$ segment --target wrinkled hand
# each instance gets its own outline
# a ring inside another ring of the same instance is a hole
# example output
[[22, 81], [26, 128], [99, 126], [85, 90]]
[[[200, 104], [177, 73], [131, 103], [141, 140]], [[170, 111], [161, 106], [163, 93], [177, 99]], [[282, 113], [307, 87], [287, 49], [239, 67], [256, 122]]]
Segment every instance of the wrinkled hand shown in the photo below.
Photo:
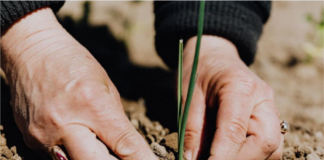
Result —
[[55, 145], [64, 145], [72, 159], [77, 160], [82, 160], [117, 159], [110, 155], [105, 144], [116, 154], [122, 159], [138, 160], [151, 160], [156, 158], [150, 150], [143, 138], [136, 131], [125, 116], [118, 92], [105, 71], [89, 52], [68, 34], [58, 23], [50, 8], [45, 8], [28, 15], [8, 29], [5, 34], [1, 37], [2, 57], [2, 66], [8, 79], [11, 90], [12, 98], [12, 103], [15, 120], [24, 137], [25, 141], [30, 148], [43, 151], [50, 152], [51, 147]]
[[[185, 155], [187, 159], [192, 160], [200, 159], [219, 160], [230, 160], [234, 159], [245, 160], [254, 159], [258, 160], [265, 159], [280, 159], [283, 147], [283, 139], [280, 128], [279, 114], [274, 102], [273, 91], [269, 86], [249, 70], [249, 69], [241, 60], [234, 45], [230, 42], [222, 38], [214, 36], [203, 36], [201, 46], [198, 69], [198, 77], [192, 101], [187, 124], [185, 138]], [[195, 47], [196, 37], [192, 37], [187, 43], [184, 50], [184, 75], [183, 84], [184, 88], [183, 93], [187, 93]]]

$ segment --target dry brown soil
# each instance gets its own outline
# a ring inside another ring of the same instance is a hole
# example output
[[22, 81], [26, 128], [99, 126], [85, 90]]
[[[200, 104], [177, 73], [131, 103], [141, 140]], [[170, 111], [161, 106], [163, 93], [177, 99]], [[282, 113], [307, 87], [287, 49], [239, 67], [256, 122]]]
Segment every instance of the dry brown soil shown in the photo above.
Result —
[[[324, 159], [324, 103], [323, 56], [316, 58], [312, 63], [304, 63], [305, 55], [302, 50], [302, 44], [306, 41], [309, 34], [313, 31], [311, 27], [305, 20], [305, 13], [312, 13], [318, 18], [321, 10], [324, 6], [323, 2], [273, 2], [273, 6], [271, 16], [264, 28], [264, 32], [258, 45], [258, 52], [254, 64], [249, 68], [271, 86], [274, 90], [276, 103], [278, 107], [282, 119], [287, 120], [291, 127], [291, 132], [285, 136], [283, 159], [315, 160]], [[156, 53], [154, 49], [153, 9], [152, 2], [142, 2], [138, 3], [126, 2], [92, 2], [91, 8], [94, 8], [90, 14], [89, 19], [91, 25], [96, 26], [104, 25], [109, 27], [113, 35], [124, 42], [127, 46], [128, 55], [132, 63], [137, 65], [149, 67], [159, 67], [165, 69], [166, 67]], [[156, 155], [163, 159], [174, 159], [177, 150], [176, 143], [177, 133], [171, 133], [158, 122], [152, 122], [145, 114], [144, 100], [137, 101], [123, 101], [126, 113], [134, 126], [146, 140]], [[75, 20], [82, 18], [82, 6], [83, 2], [67, 2], [60, 12], [59, 17], [71, 16]], [[16, 156], [15, 148], [5, 148], [6, 152], [2, 152], [1, 157], [8, 153]], [[3, 136], [1, 136], [0, 142], [2, 151], [5, 143]], [[16, 141], [8, 147], [11, 147], [18, 144]], [[125, 27], [126, 20], [130, 25]], [[157, 106], [162, 101], [156, 101]], [[3, 98], [1, 94], [2, 102], [3, 104]], [[147, 108], [148, 111], [152, 108]]]
[[[0, 155], [1, 160], [22, 160], [22, 159], [17, 153], [17, 151], [16, 146], [14, 146], [10, 148], [8, 148], [5, 136], [3, 133], [1, 134], [0, 139], [0, 149], [1, 157]], [[0, 130], [2, 133], [3, 130], [3, 126], [0, 126]]]

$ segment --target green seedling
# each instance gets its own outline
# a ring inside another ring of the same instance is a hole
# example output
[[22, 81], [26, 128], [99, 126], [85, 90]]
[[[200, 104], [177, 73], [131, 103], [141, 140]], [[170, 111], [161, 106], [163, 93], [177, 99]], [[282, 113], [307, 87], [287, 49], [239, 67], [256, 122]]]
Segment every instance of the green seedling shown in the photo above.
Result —
[[188, 117], [189, 110], [194, 90], [197, 78], [197, 69], [199, 54], [201, 39], [202, 34], [203, 30], [204, 15], [205, 5], [205, 1], [200, 1], [199, 17], [198, 22], [198, 28], [197, 39], [194, 58], [193, 63], [188, 89], [187, 95], [185, 103], [184, 110], [182, 110], [182, 88], [183, 56], [183, 42], [184, 41], [180, 40], [179, 45], [179, 57], [178, 78], [178, 111], [177, 115], [178, 127], [178, 160], [183, 160], [183, 156], [184, 138], [186, 125]]
[[[178, 133], [181, 133], [180, 132], [181, 121], [182, 113], [182, 80], [183, 74], [182, 76], [183, 68], [183, 42], [182, 38], [179, 42], [179, 54], [178, 71], [178, 88], [177, 93], [178, 91], [178, 96], [177, 113], [177, 121]], [[180, 135], [181, 134], [178, 134], [178, 140], [180, 136]]]

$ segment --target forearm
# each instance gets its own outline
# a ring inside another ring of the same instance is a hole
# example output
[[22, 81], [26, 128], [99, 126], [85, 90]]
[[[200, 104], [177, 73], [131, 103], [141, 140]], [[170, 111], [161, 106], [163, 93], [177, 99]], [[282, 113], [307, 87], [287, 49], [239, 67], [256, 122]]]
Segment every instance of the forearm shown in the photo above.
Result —
[[36, 54], [40, 54], [41, 50], [44, 50], [44, 48], [40, 48], [40, 45], [35, 45], [42, 43], [45, 39], [50, 40], [49, 36], [54, 39], [55, 34], [63, 30], [61, 26], [58, 23], [51, 9], [49, 8], [43, 8], [26, 15], [18, 21], [4, 31], [1, 37], [1, 47], [2, 51], [1, 55], [2, 61], [1, 66], [7, 74], [11, 70], [14, 65], [23, 61], [24, 57], [27, 56], [27, 52], [33, 50], [39, 52]]
[[[201, 39], [201, 44], [200, 48], [199, 61], [205, 62], [209, 62], [207, 63], [198, 63], [199, 67], [200, 66], [212, 65], [216, 67], [215, 65], [221, 65], [217, 67], [219, 67], [223, 66], [229, 63], [234, 60], [237, 61], [243, 61], [239, 59], [239, 55], [236, 47], [233, 43], [226, 39], [218, 36], [207, 35], [203, 35]], [[192, 63], [194, 58], [197, 38], [197, 36], [193, 36], [195, 37], [189, 38], [187, 42], [184, 49], [184, 61], [188, 62], [187, 61]], [[200, 73], [202, 70], [202, 68], [200, 68]]]

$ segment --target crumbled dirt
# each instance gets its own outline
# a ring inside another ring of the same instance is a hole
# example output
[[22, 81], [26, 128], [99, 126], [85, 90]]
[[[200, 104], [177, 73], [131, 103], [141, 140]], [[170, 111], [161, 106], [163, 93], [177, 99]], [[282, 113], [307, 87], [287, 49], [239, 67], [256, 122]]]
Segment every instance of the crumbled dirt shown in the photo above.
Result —
[[[271, 16], [264, 28], [263, 33], [258, 45], [258, 49], [254, 64], [249, 68], [272, 87], [275, 93], [275, 99], [282, 119], [286, 120], [290, 125], [291, 131], [285, 136], [283, 160], [297, 159], [302, 160], [313, 160], [324, 159], [324, 120], [323, 81], [324, 73], [323, 56], [308, 64], [303, 62], [305, 55], [302, 51], [302, 46], [306, 39], [308, 33], [312, 32], [311, 26], [305, 21], [305, 14], [312, 13], [318, 18], [324, 2], [283, 2], [273, 1]], [[152, 2], [142, 2], [135, 4], [125, 1], [121, 2], [110, 2], [94, 1], [92, 6], [93, 10], [90, 15], [90, 28], [82, 30], [82, 34], [74, 36], [94, 54], [99, 59], [108, 63], [102, 63], [120, 92], [127, 98], [128, 92], [135, 91], [137, 95], [145, 98], [148, 107], [149, 102], [153, 107], [148, 108], [148, 112], [158, 110], [159, 115], [152, 117], [158, 120], [171, 119], [173, 115], [164, 108], [162, 113], [157, 106], [168, 106], [163, 103], [171, 101], [171, 98], [164, 98], [170, 93], [162, 95], [161, 89], [167, 88], [170, 84], [165, 83], [169, 77], [163, 76], [158, 77], [158, 73], [148, 78], [148, 72], [131, 71], [127, 72], [119, 68], [115, 70], [119, 73], [131, 74], [130, 77], [114, 79], [114, 67], [123, 66], [119, 59], [112, 59], [115, 57], [104, 57], [110, 54], [114, 56], [121, 55], [129, 55], [132, 62], [138, 65], [148, 67], [166, 67], [157, 55], [154, 49], [154, 19]], [[157, 122], [152, 122], [145, 115], [144, 101], [136, 102], [130, 102], [124, 101], [125, 110], [133, 125], [146, 140], [153, 150], [160, 158], [173, 160], [177, 152], [177, 133], [171, 133]], [[11, 146], [17, 146], [20, 155], [26, 159], [38, 159], [36, 158], [25, 158], [27, 153], [32, 156], [36, 154], [20, 143], [23, 143], [21, 134], [14, 134], [13, 130], [18, 133], [18, 129], [13, 129], [14, 123], [6, 124], [6, 129], [7, 139]], [[65, 17], [71, 14], [74, 21], [82, 16], [82, 1], [68, 1], [60, 11], [58, 16]], [[118, 37], [119, 33], [127, 33], [127, 35], [122, 34], [129, 53], [122, 54], [116, 44], [106, 35], [106, 26], [110, 27], [114, 35]], [[9, 91], [4, 92], [2, 86], [1, 101], [2, 110], [1, 114], [2, 122], [12, 118], [12, 112], [2, 112], [9, 107]], [[129, 19], [132, 27], [125, 31], [117, 24], [125, 24], [115, 20], [124, 18], [117, 18], [107, 11], [113, 9], [121, 12], [125, 19]], [[96, 39], [91, 39], [96, 45], [80, 39], [81, 35], [90, 38], [92, 34]], [[159, 98], [149, 101], [144, 97], [156, 94]], [[2, 135], [0, 140], [1, 152], [6, 142]], [[77, 34], [81, 27], [69, 29]], [[139, 85], [138, 89], [130, 87]], [[110, 62], [113, 66], [106, 66]], [[145, 78], [140, 79], [138, 74]], [[156, 89], [157, 85], [162, 87]], [[159, 72], [154, 69], [154, 73]], [[150, 85], [150, 81], [155, 84]], [[142, 82], [140, 86], [138, 82]]]
[[[17, 148], [14, 146], [9, 149], [9, 147], [7, 145], [7, 141], [4, 134], [3, 133], [1, 134], [0, 139], [0, 149], [1, 157], [0, 159], [3, 160], [22, 160], [22, 159], [17, 153]], [[0, 126], [0, 130], [1, 132], [3, 131], [3, 127], [1, 124]]]
[[292, 124], [291, 127], [291, 133], [290, 133], [285, 137], [284, 152], [282, 159], [285, 160], [296, 159], [315, 160], [319, 160], [324, 158], [324, 142], [323, 131], [317, 130], [313, 128], [305, 126], [302, 124]]
[[312, 62], [305, 62], [306, 57], [302, 47], [304, 43], [310, 40], [310, 35], [315, 32], [312, 26], [306, 20], [305, 16], [309, 13], [313, 15], [318, 19], [323, 7], [323, 2], [278, 2], [274, 1], [273, 3], [271, 16], [264, 28], [262, 37], [258, 45], [258, 52], [254, 63], [251, 67], [252, 71], [271, 86], [275, 93], [275, 101], [280, 113], [280, 118], [287, 121], [290, 124], [291, 132], [285, 136], [284, 151], [282, 159], [286, 160], [290, 159], [311, 160], [324, 159], [323, 155], [324, 151], [324, 86], [324, 61], [323, 56], [315, 58]]
[[176, 132], [172, 133], [169, 133], [169, 129], [163, 127], [160, 123], [155, 121], [151, 121], [145, 114], [146, 110], [146, 108], [144, 104], [144, 100], [140, 99], [138, 102], [122, 100], [126, 115], [127, 115], [135, 129], [139, 132], [150, 146], [151, 150], [158, 156], [160, 160], [175, 160], [175, 156], [178, 151], [177, 140], [178, 140], [177, 136], [178, 136]]

